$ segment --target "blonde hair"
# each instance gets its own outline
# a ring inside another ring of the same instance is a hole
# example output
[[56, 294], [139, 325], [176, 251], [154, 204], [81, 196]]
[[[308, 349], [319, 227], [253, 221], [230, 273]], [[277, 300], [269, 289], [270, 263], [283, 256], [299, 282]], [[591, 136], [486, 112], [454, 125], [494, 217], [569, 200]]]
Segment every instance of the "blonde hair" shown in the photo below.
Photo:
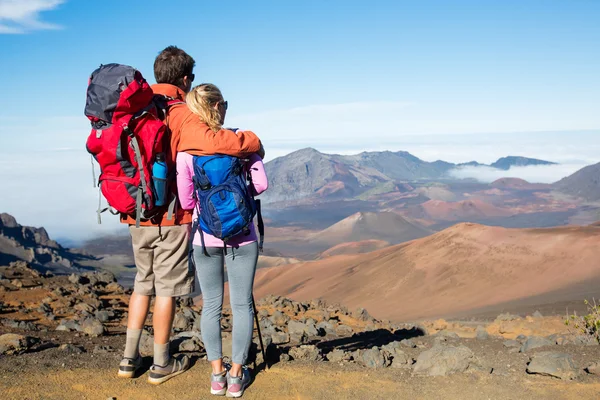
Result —
[[219, 131], [221, 128], [223, 123], [223, 119], [220, 111], [221, 107], [215, 107], [215, 104], [222, 102], [224, 99], [221, 92], [218, 87], [212, 84], [203, 83], [193, 88], [186, 96], [186, 101], [187, 105], [191, 111], [199, 116], [201, 120], [205, 123], [215, 132]]

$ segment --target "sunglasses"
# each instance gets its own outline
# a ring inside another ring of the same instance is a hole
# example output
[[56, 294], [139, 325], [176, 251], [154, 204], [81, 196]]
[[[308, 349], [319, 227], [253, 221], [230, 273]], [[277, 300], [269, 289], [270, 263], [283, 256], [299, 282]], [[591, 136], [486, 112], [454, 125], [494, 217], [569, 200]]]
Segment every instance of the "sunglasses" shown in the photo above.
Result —
[[225, 111], [228, 109], [228, 102], [226, 101], [222, 101], [218, 103], [222, 106], [223, 106], [223, 107]]
[[195, 78], [195, 74], [191, 73], [193, 74], [191, 74], [187, 76], [190, 82], [193, 82]]

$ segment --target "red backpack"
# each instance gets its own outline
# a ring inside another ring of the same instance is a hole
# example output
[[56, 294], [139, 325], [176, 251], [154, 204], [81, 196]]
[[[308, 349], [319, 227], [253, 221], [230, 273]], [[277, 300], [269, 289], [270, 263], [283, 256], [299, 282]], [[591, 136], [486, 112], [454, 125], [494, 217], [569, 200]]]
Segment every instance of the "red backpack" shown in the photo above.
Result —
[[[163, 209], [155, 205], [156, 196], [152, 181], [152, 168], [157, 154], [169, 152], [169, 136], [166, 125], [162, 122], [169, 106], [182, 102], [168, 99], [162, 96], [155, 96], [150, 86], [139, 71], [129, 66], [117, 64], [102, 65], [91, 74], [87, 91], [85, 114], [91, 122], [92, 130], [87, 140], [86, 147], [88, 152], [93, 155], [101, 170], [98, 184], [110, 207], [114, 208], [113, 214], [122, 213], [136, 216], [136, 227], [142, 219], [150, 219]], [[173, 215], [176, 199], [173, 195], [169, 205], [169, 219]], [[100, 214], [107, 210], [98, 208], [98, 221], [100, 224]]]

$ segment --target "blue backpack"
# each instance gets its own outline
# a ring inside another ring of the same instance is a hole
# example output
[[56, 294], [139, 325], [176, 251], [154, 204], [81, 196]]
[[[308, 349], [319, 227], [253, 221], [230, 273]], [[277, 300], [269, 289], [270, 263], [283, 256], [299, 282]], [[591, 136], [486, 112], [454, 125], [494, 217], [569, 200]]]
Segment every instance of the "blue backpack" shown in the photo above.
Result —
[[199, 228], [204, 253], [207, 255], [203, 232], [210, 234], [224, 241], [225, 247], [228, 240], [242, 233], [250, 234], [250, 227], [257, 212], [257, 205], [249, 190], [244, 172], [244, 163], [238, 158], [225, 155], [212, 155], [208, 156], [194, 156], [193, 160], [194, 176], [193, 180], [198, 203], [201, 210], [192, 230], [192, 237]]

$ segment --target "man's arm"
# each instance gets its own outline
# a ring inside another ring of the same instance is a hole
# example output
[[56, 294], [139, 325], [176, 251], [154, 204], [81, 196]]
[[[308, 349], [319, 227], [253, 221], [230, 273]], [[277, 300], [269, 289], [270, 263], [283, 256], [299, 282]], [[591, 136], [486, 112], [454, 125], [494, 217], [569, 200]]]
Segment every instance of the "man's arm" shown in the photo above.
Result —
[[264, 152], [259, 138], [252, 131], [235, 132], [223, 129], [215, 133], [194, 114], [190, 112], [181, 125], [179, 144], [177, 150], [180, 152], [187, 152], [194, 155], [224, 154], [232, 156], [245, 158], [255, 153]]

